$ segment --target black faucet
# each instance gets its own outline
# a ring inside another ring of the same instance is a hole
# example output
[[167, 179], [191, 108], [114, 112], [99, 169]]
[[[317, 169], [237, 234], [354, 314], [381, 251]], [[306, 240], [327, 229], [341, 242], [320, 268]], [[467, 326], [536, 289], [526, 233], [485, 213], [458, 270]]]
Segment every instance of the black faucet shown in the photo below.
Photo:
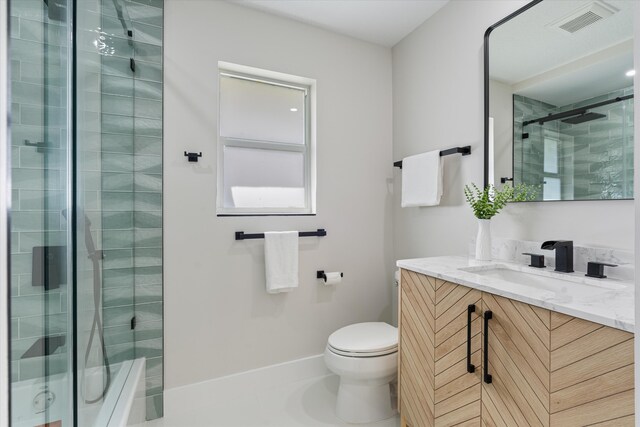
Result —
[[547, 250], [556, 250], [555, 265], [555, 271], [569, 273], [574, 272], [573, 265], [573, 241], [559, 240], [555, 241], [545, 241], [540, 248]]

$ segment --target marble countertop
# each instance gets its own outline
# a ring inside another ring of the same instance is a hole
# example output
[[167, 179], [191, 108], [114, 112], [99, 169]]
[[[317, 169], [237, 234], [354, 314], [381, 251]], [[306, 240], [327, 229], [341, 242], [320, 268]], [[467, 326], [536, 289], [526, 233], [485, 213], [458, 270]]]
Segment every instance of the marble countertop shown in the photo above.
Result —
[[[485, 262], [462, 256], [443, 256], [426, 258], [402, 260], [397, 261], [398, 267], [480, 290], [533, 305], [630, 332], [634, 332], [634, 282], [616, 279], [595, 279], [585, 277], [584, 272], [566, 273], [554, 272], [552, 268], [539, 269], [516, 263], [503, 261], [491, 261]], [[483, 274], [496, 269], [508, 270], [528, 273], [532, 283], [524, 284]], [[548, 286], [537, 286], [533, 283], [537, 280], [544, 282], [544, 278], [562, 279], [562, 282], [553, 283]]]

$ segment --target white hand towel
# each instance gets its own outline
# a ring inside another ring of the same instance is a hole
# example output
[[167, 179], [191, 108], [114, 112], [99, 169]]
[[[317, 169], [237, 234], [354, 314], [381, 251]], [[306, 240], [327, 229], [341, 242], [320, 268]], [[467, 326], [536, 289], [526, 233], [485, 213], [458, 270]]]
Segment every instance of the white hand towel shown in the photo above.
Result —
[[265, 255], [266, 277], [266, 289], [268, 293], [289, 292], [298, 286], [298, 231], [288, 231], [286, 232], [265, 232]]
[[439, 150], [429, 152], [404, 158], [402, 162], [402, 207], [431, 206], [439, 205], [441, 197], [443, 193], [443, 165]]

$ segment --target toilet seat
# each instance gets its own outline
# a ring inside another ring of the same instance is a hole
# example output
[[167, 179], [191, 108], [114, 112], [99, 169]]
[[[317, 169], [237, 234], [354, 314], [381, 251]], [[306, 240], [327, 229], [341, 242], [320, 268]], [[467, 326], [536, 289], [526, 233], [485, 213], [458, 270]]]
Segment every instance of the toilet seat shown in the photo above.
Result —
[[362, 358], [371, 357], [377, 357], [384, 356], [398, 352], [397, 346], [394, 348], [388, 350], [376, 352], [349, 352], [336, 349], [329, 345], [327, 347], [329, 351], [338, 355], [348, 357]]
[[378, 357], [388, 355], [397, 352], [398, 342], [398, 329], [384, 322], [366, 322], [351, 325], [341, 328], [329, 336], [327, 348], [332, 352], [339, 355], [349, 357]]

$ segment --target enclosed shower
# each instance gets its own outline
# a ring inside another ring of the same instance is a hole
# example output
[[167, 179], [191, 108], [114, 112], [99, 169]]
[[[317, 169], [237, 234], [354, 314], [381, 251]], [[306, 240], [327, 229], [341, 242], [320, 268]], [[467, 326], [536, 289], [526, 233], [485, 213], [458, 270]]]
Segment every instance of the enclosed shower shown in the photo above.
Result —
[[162, 84], [163, 0], [8, 0], [8, 29], [8, 54], [9, 90], [0, 92], [10, 106], [8, 164], [0, 167], [10, 172], [9, 231], [10, 392], [11, 424], [17, 426], [107, 426], [138, 422], [162, 416], [163, 369], [162, 194]]
[[634, 186], [634, 87], [629, 86], [566, 105], [557, 106], [521, 95], [513, 95], [514, 128], [513, 133], [513, 176], [516, 184], [523, 183], [538, 189], [537, 200], [572, 200], [633, 199]]

